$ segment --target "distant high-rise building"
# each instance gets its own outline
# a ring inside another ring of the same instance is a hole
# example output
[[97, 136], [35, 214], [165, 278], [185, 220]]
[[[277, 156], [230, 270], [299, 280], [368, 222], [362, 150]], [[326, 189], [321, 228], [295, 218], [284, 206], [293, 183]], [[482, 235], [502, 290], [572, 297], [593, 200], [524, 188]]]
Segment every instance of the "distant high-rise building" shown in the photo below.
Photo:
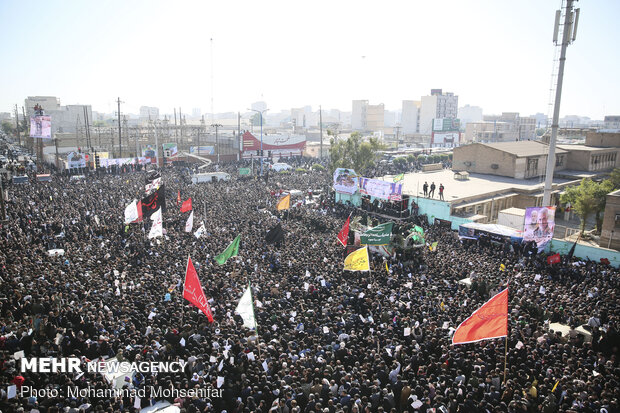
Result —
[[419, 132], [419, 127], [420, 101], [404, 100], [402, 103], [402, 108], [401, 125], [403, 134], [415, 134]]
[[444, 94], [441, 89], [431, 89], [431, 96], [423, 96], [421, 99], [419, 133], [426, 134], [430, 134], [432, 131], [432, 125], [433, 119], [440, 118], [447, 118], [456, 119], [458, 114], [458, 97], [452, 93], [448, 92]]
[[369, 105], [367, 100], [354, 100], [352, 103], [352, 112], [351, 125], [353, 130], [360, 131], [379, 131], [383, 129], [385, 125], [385, 111], [384, 104], [373, 105]]
[[267, 109], [267, 105], [266, 102], [262, 101], [258, 101], [251, 104], [251, 109], [254, 110], [263, 111]]
[[201, 108], [192, 108], [192, 118], [197, 119], [198, 119], [201, 117], [202, 111], [201, 113]]
[[547, 115], [546, 115], [542, 113], [537, 113], [534, 115], [530, 116], [530, 117], [535, 119], [537, 129], [538, 128], [547, 128], [548, 124], [548, 120]]
[[620, 129], [620, 116], [615, 116], [611, 115], [613, 116], [605, 116], [604, 119], [604, 123], [603, 128], [606, 129]]
[[483, 117], [483, 112], [481, 107], [475, 106], [466, 105], [459, 108], [458, 111], [458, 119], [459, 117], [461, 127], [465, 127], [467, 123], [472, 122], [478, 122], [482, 121]]
[[139, 116], [139, 120], [142, 122], [150, 120], [157, 120], [159, 117], [159, 109], [155, 107], [141, 106], [139, 110], [140, 112]]
[[42, 107], [45, 113], [48, 114], [52, 111], [57, 111], [61, 109], [60, 103], [60, 99], [56, 97], [52, 96], [30, 96], [25, 99], [25, 111], [28, 116], [34, 114], [34, 107], [37, 103]]

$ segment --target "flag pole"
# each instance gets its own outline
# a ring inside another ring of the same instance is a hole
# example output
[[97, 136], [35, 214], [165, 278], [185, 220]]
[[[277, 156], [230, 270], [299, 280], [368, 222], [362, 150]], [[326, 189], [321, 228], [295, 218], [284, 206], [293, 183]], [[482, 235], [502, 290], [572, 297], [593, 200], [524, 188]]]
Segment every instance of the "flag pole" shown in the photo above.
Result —
[[257, 340], [257, 344], [259, 359], [262, 359], [260, 345], [260, 337], [258, 331], [258, 324], [256, 320], [256, 313], [254, 305], [254, 301], [252, 289], [251, 285], [251, 281], [249, 281], [249, 275], [248, 277], [248, 284], [250, 291], [250, 295], [252, 307], [252, 309], [254, 316], [254, 321], [255, 329]]
[[506, 384], [507, 376], [507, 362], [508, 344], [508, 335], [507, 333], [505, 340], [505, 351], [504, 370], [504, 385]]
[[[507, 376], [507, 363], [508, 343], [508, 333], [509, 335], [508, 326], [508, 315], [507, 317], [507, 332], [505, 340], [505, 350], [504, 369], [504, 385], [506, 384]], [[508, 289], [508, 285], [507, 284], [506, 289]], [[509, 300], [509, 295], [508, 297], [508, 302]]]

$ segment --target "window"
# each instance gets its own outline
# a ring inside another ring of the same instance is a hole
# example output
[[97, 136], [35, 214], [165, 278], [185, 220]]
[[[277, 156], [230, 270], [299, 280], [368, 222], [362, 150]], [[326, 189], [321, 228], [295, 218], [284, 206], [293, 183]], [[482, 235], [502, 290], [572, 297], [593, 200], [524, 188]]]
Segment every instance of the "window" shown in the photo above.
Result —
[[564, 155], [560, 155], [556, 156], [556, 166], [562, 166], [564, 163]]

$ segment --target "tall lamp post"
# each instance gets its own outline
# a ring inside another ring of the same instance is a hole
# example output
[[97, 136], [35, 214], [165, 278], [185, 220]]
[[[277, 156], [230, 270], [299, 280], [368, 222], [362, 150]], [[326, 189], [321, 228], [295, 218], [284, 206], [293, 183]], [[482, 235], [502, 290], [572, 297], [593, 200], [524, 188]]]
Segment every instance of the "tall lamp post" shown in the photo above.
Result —
[[209, 126], [216, 128], [215, 129], [216, 140], [217, 156], [217, 162], [218, 166], [220, 162], [220, 152], [218, 134], [218, 128], [222, 127], [222, 124], [214, 123]]
[[263, 113], [269, 110], [270, 109], [265, 109], [262, 111], [257, 110], [248, 108], [248, 110], [253, 111], [260, 114], [260, 140], [261, 144], [260, 149], [260, 161], [261, 159], [260, 168], [260, 176], [263, 176], [263, 135], [262, 131], [263, 123]]

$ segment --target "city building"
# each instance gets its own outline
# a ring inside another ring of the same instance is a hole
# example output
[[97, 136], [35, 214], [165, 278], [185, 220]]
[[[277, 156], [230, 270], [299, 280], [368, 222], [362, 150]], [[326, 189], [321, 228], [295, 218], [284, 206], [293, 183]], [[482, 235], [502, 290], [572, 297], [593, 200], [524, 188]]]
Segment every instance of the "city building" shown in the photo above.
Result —
[[606, 195], [606, 201], [602, 227], [601, 230], [601, 234], [599, 242], [600, 247], [607, 248], [611, 248], [616, 250], [620, 250], [620, 190], [617, 190]]
[[373, 132], [382, 130], [385, 125], [385, 113], [384, 104], [370, 105], [367, 100], [355, 100], [352, 102], [352, 106], [351, 129], [357, 131], [371, 131]]
[[604, 119], [603, 129], [616, 130], [620, 130], [620, 116], [605, 116]]
[[440, 118], [457, 118], [458, 114], [458, 97], [452, 93], [448, 92], [443, 94], [442, 89], [431, 89], [431, 96], [423, 96], [421, 99], [420, 118], [419, 127], [419, 133], [424, 134], [431, 134], [433, 119]]
[[[453, 155], [453, 169], [457, 171], [465, 171], [471, 173], [476, 173], [509, 177], [517, 179], [525, 179], [541, 177], [545, 174], [548, 151], [548, 145], [537, 141], [521, 141], [516, 142], [474, 143], [454, 148]], [[556, 148], [556, 172], [567, 168], [567, 151], [561, 148]]]
[[[34, 114], [34, 107], [37, 103], [43, 108], [45, 115], [51, 116], [51, 131], [53, 136], [56, 133], [74, 133], [86, 130], [86, 116], [88, 117], [88, 125], [92, 126], [93, 122], [92, 109], [90, 105], [71, 105], [61, 106], [60, 99], [52, 96], [30, 96], [25, 99], [25, 106], [26, 116], [28, 117]], [[86, 107], [86, 115], [84, 111]]]
[[517, 140], [518, 132], [512, 123], [498, 121], [490, 122], [483, 121], [479, 122], [470, 122], [466, 125], [463, 143], [482, 142], [504, 142], [515, 141]]
[[266, 102], [262, 101], [258, 101], [251, 104], [251, 108], [252, 110], [263, 111], [267, 109], [267, 106]]
[[401, 133], [406, 135], [407, 134], [415, 134], [419, 132], [419, 128], [420, 101], [408, 100], [403, 100], [402, 103], [401, 128], [402, 128]]
[[61, 110], [60, 102], [59, 98], [52, 96], [30, 96], [25, 99], [25, 111], [27, 116], [30, 116], [34, 114], [34, 107], [37, 103], [44, 109], [45, 114], [49, 114], [54, 111], [58, 111]]
[[479, 122], [483, 120], [483, 112], [481, 107], [475, 106], [466, 105], [458, 108], [458, 117], [460, 121], [461, 127], [464, 128], [468, 123], [473, 122]]
[[504, 141], [519, 140], [536, 139], [537, 120], [533, 117], [522, 117], [516, 112], [502, 112], [501, 115], [483, 115], [483, 121], [496, 123], [499, 122], [510, 124], [501, 128], [505, 131], [504, 139], [498, 139], [495, 141]]
[[139, 120], [141, 123], [148, 122], [149, 120], [153, 121], [159, 119], [159, 109], [155, 107], [141, 106], [139, 110]]

